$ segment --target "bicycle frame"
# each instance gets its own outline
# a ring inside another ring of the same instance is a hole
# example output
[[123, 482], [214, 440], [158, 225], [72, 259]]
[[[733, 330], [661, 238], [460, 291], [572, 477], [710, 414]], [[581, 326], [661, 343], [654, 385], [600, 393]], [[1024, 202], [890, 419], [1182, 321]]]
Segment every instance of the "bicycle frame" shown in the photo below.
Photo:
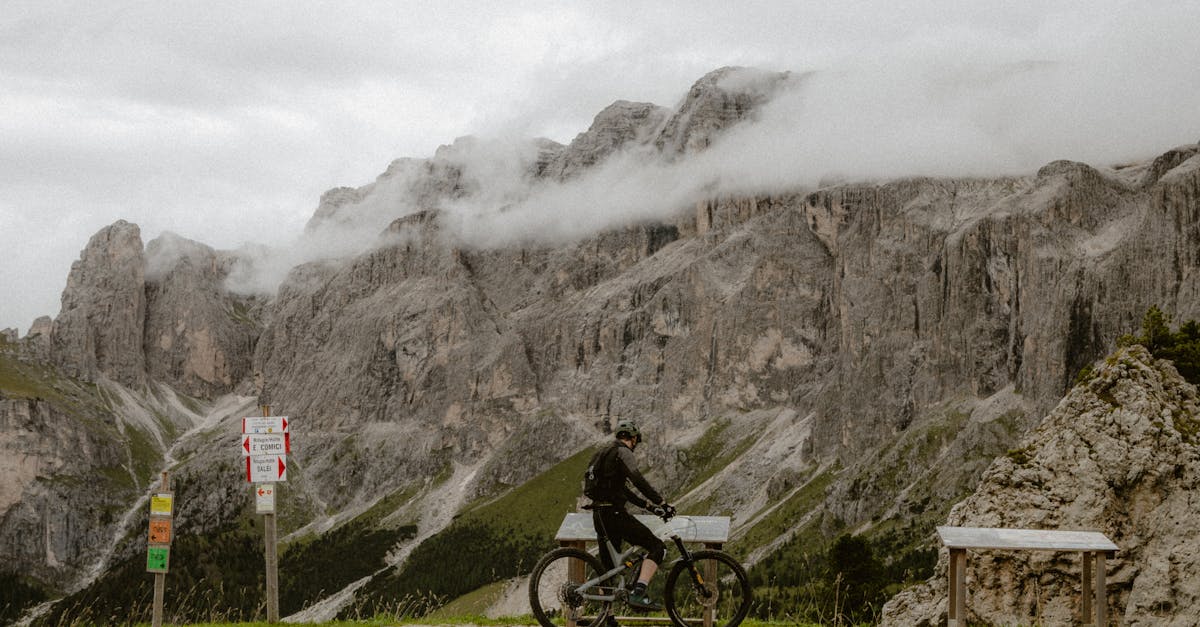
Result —
[[[640, 547], [633, 546], [619, 555], [611, 542], [606, 539], [604, 548], [608, 550], [609, 554], [613, 559], [614, 568], [580, 584], [576, 591], [586, 599], [596, 601], [615, 601], [618, 595], [616, 591], [625, 587], [624, 576], [616, 577], [621, 573], [627, 568], [625, 560], [643, 551]], [[613, 594], [600, 594], [588, 592], [605, 582], [616, 578]], [[638, 559], [644, 559], [644, 554]]]
[[[641, 547], [633, 546], [619, 555], [611, 542], [605, 537], [604, 547], [599, 550], [606, 549], [613, 560], [614, 568], [587, 581], [580, 584], [576, 591], [586, 599], [596, 601], [615, 601], [619, 595], [617, 591], [622, 590], [625, 586], [624, 578], [616, 576], [630, 566], [625, 564], [625, 560], [636, 554], [641, 553], [639, 560], [645, 559], [646, 553]], [[694, 581], [703, 584], [703, 579], [700, 574], [695, 568], [693, 559], [681, 537], [664, 521], [663, 527], [660, 527], [656, 535], [662, 532], [664, 528], [670, 530], [670, 535], [665, 539], [670, 539], [676, 546], [681, 556], [675, 563], [682, 562], [686, 563]], [[588, 592], [607, 581], [617, 577], [612, 594], [598, 594]]]

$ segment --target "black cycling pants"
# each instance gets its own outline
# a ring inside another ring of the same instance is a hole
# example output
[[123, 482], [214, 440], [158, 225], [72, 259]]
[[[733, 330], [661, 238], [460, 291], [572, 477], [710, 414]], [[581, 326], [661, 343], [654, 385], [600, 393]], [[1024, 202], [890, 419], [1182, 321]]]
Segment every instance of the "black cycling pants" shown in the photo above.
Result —
[[600, 545], [599, 556], [606, 571], [612, 569], [614, 565], [604, 542], [606, 536], [619, 554], [622, 549], [622, 543], [626, 541], [649, 551], [648, 559], [658, 564], [662, 563], [666, 553], [666, 544], [647, 527], [622, 507], [598, 506], [592, 510], [594, 526], [597, 532]]

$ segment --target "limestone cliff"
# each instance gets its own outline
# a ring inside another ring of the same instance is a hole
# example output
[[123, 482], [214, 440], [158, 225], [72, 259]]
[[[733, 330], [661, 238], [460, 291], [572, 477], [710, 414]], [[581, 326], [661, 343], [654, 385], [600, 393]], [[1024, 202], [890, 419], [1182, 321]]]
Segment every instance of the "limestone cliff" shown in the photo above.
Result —
[[147, 273], [144, 291], [147, 301], [147, 312], [143, 329], [143, 348], [148, 374], [153, 380], [170, 384], [175, 390], [198, 397], [212, 398], [232, 390], [250, 375], [250, 360], [260, 328], [257, 318], [259, 305], [254, 299], [236, 296], [225, 290], [224, 283], [236, 258], [228, 253], [219, 253], [207, 246], [168, 233], [150, 242], [146, 247]]
[[57, 592], [73, 590], [100, 573], [98, 565], [117, 539], [127, 532], [124, 514], [157, 475], [172, 441], [196, 419], [171, 390], [156, 386], [154, 393], [142, 397], [105, 378], [98, 384], [84, 384], [52, 366], [27, 359], [18, 346], [0, 340], [0, 555], [4, 556], [6, 572], [17, 572]]
[[[1194, 502], [1200, 470], [1200, 400], [1195, 387], [1182, 379], [1168, 362], [1154, 359], [1143, 347], [1135, 346], [1110, 356], [1087, 381], [1075, 387], [1040, 425], [988, 468], [977, 491], [952, 509], [947, 524], [963, 526], [1101, 530], [1121, 548], [1115, 559], [1106, 563], [1110, 615], [1119, 615], [1126, 625], [1194, 625], [1195, 608], [1200, 599], [1200, 559]], [[1079, 561], [1078, 554], [982, 552], [968, 558], [968, 620], [997, 624], [1033, 623], [1068, 624], [1079, 622]], [[901, 593], [885, 607], [885, 625], [936, 625], [946, 614], [945, 554], [938, 564], [938, 576], [922, 586]]]
[[62, 307], [51, 329], [52, 356], [68, 373], [90, 382], [102, 374], [127, 385], [145, 384], [145, 357], [140, 347], [146, 309], [144, 286], [145, 263], [139, 227], [123, 221], [119, 221], [95, 234], [72, 267], [62, 299]]
[[[137, 227], [120, 222], [97, 234], [72, 272], [61, 313], [50, 330], [49, 353], [72, 375], [146, 398], [170, 389], [208, 400], [233, 392], [255, 393], [295, 421], [287, 532], [319, 534], [357, 524], [391, 533], [412, 523], [416, 536], [389, 535], [377, 561], [352, 574], [360, 582], [386, 564], [400, 567], [416, 545], [449, 525], [460, 507], [504, 494], [601, 440], [621, 417], [644, 424], [651, 477], [694, 513], [731, 513], [739, 550], [754, 563], [799, 534], [898, 529], [916, 542], [928, 542], [932, 524], [975, 488], [986, 465], [1057, 404], [1081, 368], [1107, 352], [1152, 303], [1179, 317], [1200, 317], [1200, 146], [1184, 145], [1143, 163], [1113, 168], [1058, 161], [1028, 175], [987, 179], [913, 179], [789, 189], [703, 200], [667, 216], [560, 242], [469, 245], [455, 231], [458, 203], [484, 197], [499, 205], [534, 184], [564, 184], [624, 152], [669, 162], [703, 151], [729, 129], [748, 122], [791, 75], [726, 68], [699, 80], [676, 109], [618, 101], [568, 146], [534, 140], [503, 152], [504, 164], [481, 164], [481, 139], [462, 138], [428, 159], [398, 159], [370, 185], [326, 192], [307, 227], [307, 238], [364, 224], [373, 244], [366, 252], [297, 266], [269, 300], [233, 296], [224, 285], [236, 256], [168, 235], [142, 249]], [[232, 526], [244, 512], [231, 408], [183, 439], [167, 434], [152, 450], [173, 448], [185, 486], [221, 485], [187, 510], [188, 522], [206, 533]], [[515, 189], [489, 190], [483, 172], [494, 166], [514, 174]], [[137, 561], [137, 542], [124, 542], [113, 559]], [[16, 349], [33, 362], [38, 349], [32, 333]], [[224, 397], [229, 406], [247, 407], [247, 397]]]
[[541, 173], [545, 176], [563, 179], [575, 176], [600, 163], [609, 156], [623, 149], [645, 145], [661, 128], [671, 113], [668, 109], [649, 103], [634, 103], [626, 101], [617, 101], [597, 114], [592, 124], [586, 132], [580, 134], [564, 149], [557, 151]]

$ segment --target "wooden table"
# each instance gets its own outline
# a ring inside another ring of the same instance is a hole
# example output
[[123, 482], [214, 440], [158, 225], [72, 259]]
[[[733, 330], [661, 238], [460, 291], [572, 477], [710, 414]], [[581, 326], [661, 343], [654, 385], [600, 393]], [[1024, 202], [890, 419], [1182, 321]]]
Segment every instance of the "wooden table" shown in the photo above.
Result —
[[[720, 516], [678, 516], [668, 523], [684, 542], [701, 543], [707, 548], [719, 550], [728, 539], [731, 521], [730, 517]], [[556, 534], [556, 539], [561, 546], [578, 548], [586, 551], [589, 542], [598, 542], [591, 513], [570, 513], [565, 516]], [[670, 620], [665, 618], [643, 617], [618, 617], [618, 621], [628, 624], [669, 624]], [[568, 576], [572, 582], [583, 582], [584, 565], [580, 560], [571, 559]], [[636, 518], [652, 530], [659, 528], [662, 524], [661, 518], [651, 515], [637, 515]], [[705, 615], [703, 623], [705, 627], [711, 627], [712, 621], [711, 615]], [[567, 627], [576, 627], [573, 620], [566, 623]], [[715, 578], [715, 574], [705, 572], [705, 575]]]
[[[1119, 548], [1101, 532], [1089, 531], [1045, 530], [963, 527], [939, 526], [937, 530], [943, 544], [950, 552], [948, 574], [949, 591], [948, 610], [948, 627], [966, 627], [965, 584], [966, 550], [1038, 550], [1082, 552], [1082, 603], [1081, 614], [1083, 625], [1107, 626], [1106, 577], [1105, 559], [1115, 554]], [[1093, 622], [1093, 604], [1095, 609]]]

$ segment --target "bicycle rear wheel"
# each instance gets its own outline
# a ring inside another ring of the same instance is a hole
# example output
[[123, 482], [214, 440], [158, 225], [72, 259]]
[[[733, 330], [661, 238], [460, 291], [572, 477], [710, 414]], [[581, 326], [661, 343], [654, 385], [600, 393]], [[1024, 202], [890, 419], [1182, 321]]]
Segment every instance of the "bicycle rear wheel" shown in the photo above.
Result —
[[[597, 558], [582, 550], [574, 548], [558, 548], [546, 554], [534, 568], [530, 576], [529, 598], [533, 615], [543, 627], [561, 627], [571, 621], [580, 627], [601, 626], [610, 612], [611, 602], [585, 599], [578, 590], [579, 584], [593, 579], [604, 573], [603, 567]], [[602, 593], [597, 587], [592, 593]], [[611, 592], [610, 588], [604, 588], [603, 592]]]
[[745, 570], [732, 556], [718, 550], [703, 550], [692, 553], [694, 571], [683, 561], [677, 562], [668, 574], [664, 596], [665, 607], [673, 623], [678, 627], [736, 627], [746, 616], [751, 606], [751, 590]]

